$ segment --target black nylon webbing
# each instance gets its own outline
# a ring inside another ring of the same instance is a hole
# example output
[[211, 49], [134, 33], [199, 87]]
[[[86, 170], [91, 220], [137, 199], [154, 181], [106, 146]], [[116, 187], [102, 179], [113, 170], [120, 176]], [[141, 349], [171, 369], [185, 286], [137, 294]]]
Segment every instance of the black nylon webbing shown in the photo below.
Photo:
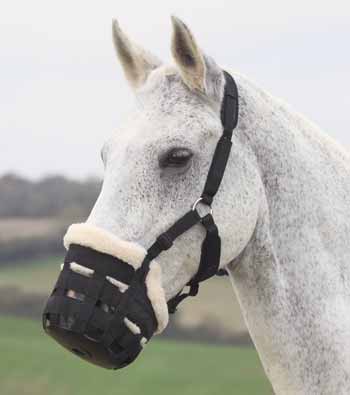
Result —
[[[192, 209], [175, 222], [168, 230], [161, 234], [148, 250], [141, 267], [135, 270], [132, 266], [120, 259], [88, 247], [72, 244], [67, 253], [63, 269], [46, 306], [43, 317], [44, 329], [65, 347], [96, 364], [107, 367], [123, 367], [133, 361], [142, 349], [141, 338], [150, 339], [158, 326], [155, 308], [149, 298], [146, 280], [151, 261], [163, 251], [169, 249], [177, 238], [200, 222], [206, 232], [201, 248], [200, 263], [196, 274], [188, 284], [190, 288], [188, 293], [180, 292], [168, 302], [168, 309], [170, 313], [174, 312], [178, 304], [187, 297], [196, 295], [201, 282], [216, 274], [219, 268], [221, 249], [221, 242], [217, 226], [211, 213], [201, 218], [196, 208], [200, 202], [210, 206], [221, 184], [230, 153], [232, 133], [237, 124], [238, 116], [238, 96], [236, 84], [230, 75], [224, 71], [225, 87], [221, 108], [222, 136], [217, 143], [201, 198], [196, 201]], [[118, 289], [107, 280], [109, 276], [129, 286], [124, 290]], [[72, 263], [91, 269], [92, 273], [75, 272], [70, 268]]]
[[169, 313], [174, 313], [178, 305], [187, 297], [197, 295], [199, 287], [199, 283], [215, 275], [217, 271], [220, 260], [221, 248], [221, 241], [218, 233], [218, 229], [211, 214], [208, 214], [200, 220], [206, 231], [206, 235], [201, 248], [201, 256], [198, 271], [188, 284], [190, 287], [189, 293], [179, 293], [168, 302]]
[[188, 230], [196, 224], [200, 222], [201, 218], [196, 210], [191, 210], [188, 212], [173, 224], [166, 232], [162, 233], [148, 250], [147, 253], [146, 259], [150, 261], [159, 255], [163, 251], [169, 249], [172, 245], [175, 239]]
[[218, 229], [211, 214], [207, 214], [201, 221], [201, 222], [206, 230], [206, 235], [201, 248], [201, 255], [199, 267], [196, 275], [191, 280], [190, 284], [194, 283], [198, 283], [203, 281], [213, 276], [217, 273], [218, 267], [218, 263], [220, 262], [221, 248], [221, 241], [219, 236]]
[[212, 160], [205, 185], [201, 196], [205, 204], [211, 205], [214, 197], [220, 187], [229, 157], [232, 144], [231, 140], [233, 131], [237, 125], [238, 119], [238, 92], [237, 87], [231, 75], [224, 71], [225, 80], [226, 80], [224, 95], [221, 108], [221, 120], [223, 127], [223, 133], [217, 144]]
[[65, 258], [65, 264], [68, 264], [77, 260], [79, 256], [79, 264], [85, 267], [99, 272], [101, 276], [108, 276], [113, 277], [126, 284], [130, 284], [133, 278], [135, 271], [133, 267], [127, 263], [111, 255], [100, 252], [88, 247], [75, 244], [71, 244]]
[[211, 205], [214, 197], [218, 190], [220, 186], [226, 167], [230, 153], [232, 142], [223, 135], [218, 142], [216, 147], [208, 174], [207, 180], [201, 196], [203, 198], [203, 202], [209, 205]]
[[[232, 76], [223, 70], [225, 81], [225, 88], [221, 108], [221, 120], [223, 128], [223, 133], [218, 142], [214, 153], [200, 201], [210, 207], [217, 192], [221, 184], [228, 161], [232, 144], [231, 140], [234, 128], [238, 125], [238, 112], [239, 106], [237, 86]], [[193, 277], [189, 283], [190, 289], [189, 293], [179, 293], [168, 302], [168, 308], [170, 313], [175, 312], [177, 305], [187, 297], [196, 295], [198, 291], [198, 284], [203, 281], [215, 275], [218, 271], [220, 263], [221, 243], [217, 227], [211, 214], [209, 214], [200, 220], [206, 231], [206, 236], [202, 244], [201, 253], [201, 257], [197, 274]], [[169, 242], [167, 249], [173, 244]]]
[[224, 95], [221, 107], [221, 120], [223, 127], [223, 135], [231, 141], [233, 131], [236, 127], [238, 122], [239, 108], [239, 98], [237, 86], [233, 78], [230, 74], [225, 71], [223, 71], [225, 79], [225, 88]]

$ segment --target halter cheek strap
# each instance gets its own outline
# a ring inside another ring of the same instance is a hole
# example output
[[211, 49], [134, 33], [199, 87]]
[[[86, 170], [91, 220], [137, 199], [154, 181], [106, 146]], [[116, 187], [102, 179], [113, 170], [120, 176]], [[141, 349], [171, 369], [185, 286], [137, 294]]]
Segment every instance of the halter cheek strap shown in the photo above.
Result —
[[[211, 205], [221, 183], [230, 153], [232, 132], [237, 124], [238, 110], [238, 99], [237, 88], [233, 79], [228, 73], [224, 72], [226, 82], [221, 112], [223, 133], [217, 144], [203, 192], [190, 211], [181, 217], [165, 232], [161, 234], [147, 251], [132, 243], [123, 241], [103, 230], [92, 227], [87, 224], [77, 225], [70, 229], [65, 238], [65, 244], [69, 247], [61, 273], [45, 308], [43, 316], [43, 326], [46, 332], [66, 348], [90, 362], [108, 368], [117, 369], [130, 364], [140, 353], [144, 344], [151, 338], [156, 331], [160, 332], [167, 324], [168, 312], [173, 313], [179, 303], [187, 297], [197, 295], [199, 283], [217, 274], [220, 265], [221, 241], [213, 216]], [[198, 223], [205, 229], [206, 234], [201, 247], [201, 255], [198, 271], [188, 284], [190, 288], [188, 293], [179, 293], [167, 303], [161, 284], [159, 267], [153, 260], [161, 253], [171, 247], [176, 239]], [[202, 217], [196, 208], [200, 203], [206, 206], [209, 212]]]
[[[224, 70], [225, 83], [224, 96], [222, 101], [221, 110], [221, 120], [223, 128], [223, 133], [217, 144], [209, 170], [205, 185], [201, 196], [195, 203], [192, 209], [173, 224], [168, 230], [161, 234], [149, 249], [141, 267], [146, 277], [149, 268], [150, 262], [155, 258], [163, 251], [167, 250], [172, 246], [175, 239], [200, 222], [206, 231], [206, 235], [202, 243], [201, 250], [201, 256], [198, 271], [188, 284], [190, 288], [189, 293], [182, 293], [182, 291], [168, 302], [168, 307], [169, 313], [174, 313], [178, 304], [188, 296], [194, 296], [198, 293], [199, 283], [217, 274], [222, 275], [223, 271], [219, 270], [221, 250], [221, 241], [218, 230], [213, 217], [213, 213], [211, 207], [214, 198], [220, 186], [226, 167], [229, 157], [232, 144], [231, 140], [233, 132], [238, 122], [238, 112], [239, 106], [237, 86], [232, 76]], [[209, 207], [210, 212], [201, 218], [196, 206], [200, 203]]]

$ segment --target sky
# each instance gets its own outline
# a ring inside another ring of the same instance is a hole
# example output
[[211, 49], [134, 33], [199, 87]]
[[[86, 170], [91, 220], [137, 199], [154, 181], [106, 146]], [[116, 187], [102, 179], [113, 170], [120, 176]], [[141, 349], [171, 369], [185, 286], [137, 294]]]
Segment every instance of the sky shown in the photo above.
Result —
[[174, 14], [184, 20], [194, 34], [201, 48], [219, 64], [242, 73], [273, 94], [282, 98], [307, 117], [319, 124], [324, 131], [346, 146], [350, 147], [350, 3], [346, 1], [297, 0], [289, 1], [273, 0], [235, 1], [231, 0], [121, 1], [61, 0], [57, 2], [13, 0], [2, 1], [0, 20], [0, 173], [13, 172], [35, 179], [48, 175], [62, 174], [79, 179], [103, 174], [99, 151], [104, 141], [114, 132], [132, 104], [133, 94], [129, 88], [116, 58], [111, 38], [111, 19], [117, 18], [122, 28], [138, 43], [154, 53], [165, 62], [171, 62], [170, 49], [171, 28], [170, 15]]

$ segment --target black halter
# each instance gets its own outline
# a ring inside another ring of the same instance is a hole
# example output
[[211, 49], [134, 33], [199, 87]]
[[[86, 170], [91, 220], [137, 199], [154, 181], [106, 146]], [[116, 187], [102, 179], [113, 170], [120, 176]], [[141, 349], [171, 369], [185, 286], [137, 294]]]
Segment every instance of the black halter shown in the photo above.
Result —
[[[172, 314], [180, 302], [187, 297], [197, 294], [199, 283], [217, 274], [220, 262], [221, 242], [212, 213], [211, 205], [222, 180], [230, 153], [232, 133], [237, 124], [238, 114], [238, 96], [236, 84], [230, 75], [224, 72], [226, 82], [221, 111], [221, 119], [223, 127], [223, 133], [217, 144], [203, 192], [190, 211], [175, 222], [166, 232], [162, 233], [148, 250], [140, 268], [136, 268], [119, 258], [85, 246], [71, 244], [65, 258], [65, 263], [43, 313], [43, 326], [46, 332], [63, 346], [85, 360], [103, 367], [117, 369], [130, 364], [142, 350], [143, 343], [151, 338], [158, 327], [156, 312], [148, 293], [147, 277], [150, 273], [150, 262], [162, 252], [170, 248], [176, 238], [198, 223], [202, 225], [207, 232], [201, 248], [201, 257], [198, 271], [188, 284], [190, 288], [189, 293], [179, 293], [168, 302], [168, 310]], [[74, 263], [90, 269], [91, 275], [82, 275], [71, 269]], [[127, 285], [127, 289], [122, 291], [109, 282], [108, 278], [120, 281]], [[202, 217], [196, 208], [200, 203], [207, 206], [209, 213]], [[132, 322], [136, 329], [130, 329], [128, 323]]]
[[[211, 164], [203, 191], [200, 197], [194, 204], [191, 210], [174, 223], [170, 228], [159, 236], [151, 247], [147, 250], [147, 254], [143, 262], [141, 269], [146, 274], [148, 273], [150, 262], [155, 258], [163, 251], [167, 250], [172, 246], [175, 239], [200, 222], [204, 227], [206, 231], [206, 235], [201, 248], [201, 256], [198, 270], [196, 274], [187, 285], [191, 288], [188, 293], [179, 293], [168, 302], [168, 307], [169, 313], [174, 313], [178, 304], [188, 296], [194, 296], [198, 293], [199, 283], [217, 274], [222, 275], [226, 272], [219, 271], [221, 248], [221, 240], [213, 217], [213, 213], [211, 207], [214, 197], [218, 190], [222, 180], [229, 157], [232, 144], [231, 140], [233, 132], [238, 122], [238, 113], [239, 107], [238, 92], [236, 84], [232, 76], [224, 70], [225, 84], [224, 95], [221, 106], [221, 120], [223, 128], [223, 133], [218, 142]], [[197, 210], [197, 205], [201, 203], [205, 205], [211, 210], [206, 216], [201, 217]]]

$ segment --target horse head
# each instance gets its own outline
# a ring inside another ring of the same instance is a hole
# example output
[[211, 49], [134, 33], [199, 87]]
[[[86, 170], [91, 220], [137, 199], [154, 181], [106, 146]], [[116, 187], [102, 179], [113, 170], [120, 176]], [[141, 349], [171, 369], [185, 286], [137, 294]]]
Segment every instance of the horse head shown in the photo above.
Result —
[[[259, 206], [259, 177], [250, 155], [240, 138], [240, 121], [232, 137], [232, 146], [225, 171], [220, 188], [213, 202], [197, 202], [200, 197], [214, 156], [217, 162], [223, 161], [220, 153], [215, 154], [217, 143], [223, 133], [222, 110], [226, 83], [225, 74], [212, 58], [203, 53], [187, 26], [177, 18], [172, 18], [173, 32], [171, 47], [175, 65], [164, 65], [154, 56], [131, 41], [114, 20], [113, 37], [118, 57], [136, 98], [135, 108], [115, 133], [103, 146], [101, 154], [105, 169], [102, 190], [90, 215], [85, 223], [72, 225], [65, 236], [65, 245], [68, 251], [63, 270], [44, 314], [44, 328], [62, 344], [87, 360], [108, 367], [121, 367], [131, 362], [154, 333], [163, 331], [168, 321], [168, 303], [198, 274], [201, 255], [201, 245], [206, 234], [199, 218], [209, 216], [211, 221], [206, 230], [219, 229], [222, 248], [218, 247], [216, 233], [216, 248], [208, 242], [206, 254], [215, 254], [222, 269], [239, 255], [250, 239], [257, 221]], [[188, 227], [185, 233], [178, 231], [176, 239], [147, 261], [147, 249], [162, 234], [187, 212], [196, 216], [190, 226], [182, 223], [178, 227]]]

